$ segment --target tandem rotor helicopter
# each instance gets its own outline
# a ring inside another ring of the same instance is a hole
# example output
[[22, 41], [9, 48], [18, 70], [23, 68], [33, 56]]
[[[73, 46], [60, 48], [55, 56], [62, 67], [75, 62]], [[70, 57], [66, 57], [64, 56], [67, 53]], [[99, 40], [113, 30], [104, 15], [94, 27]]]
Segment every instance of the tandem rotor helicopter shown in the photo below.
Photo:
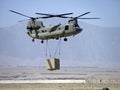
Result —
[[[83, 29], [78, 25], [78, 19], [100, 19], [98, 18], [80, 18], [83, 16], [90, 13], [91, 12], [87, 12], [76, 17], [70, 17], [65, 15], [70, 15], [74, 13], [65, 13], [56, 15], [50, 14], [41, 13], [37, 13], [35, 14], [42, 15], [42, 17], [31, 17], [15, 11], [11, 10], [10, 11], [12, 12], [23, 16], [29, 18], [28, 20], [29, 20], [27, 24], [27, 31], [28, 29], [27, 33], [32, 39], [33, 43], [35, 39], [40, 39], [42, 44], [45, 41], [43, 40], [55, 39], [59, 40], [57, 39], [64, 37], [64, 41], [67, 41], [67, 37], [69, 36], [73, 36], [80, 33]], [[39, 20], [39, 21], [36, 19], [41, 19], [54, 18], [52, 17], [65, 18], [70, 18], [70, 21], [69, 19], [67, 24], [60, 24], [52, 26], [44, 26], [42, 21]]]

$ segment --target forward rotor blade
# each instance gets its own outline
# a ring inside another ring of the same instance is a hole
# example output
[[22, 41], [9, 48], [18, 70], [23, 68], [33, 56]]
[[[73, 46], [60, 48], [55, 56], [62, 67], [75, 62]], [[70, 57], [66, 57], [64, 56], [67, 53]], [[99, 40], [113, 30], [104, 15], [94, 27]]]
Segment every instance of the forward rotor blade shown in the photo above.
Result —
[[47, 14], [41, 13], [37, 13], [35, 14], [42, 15], [46, 15], [42, 18], [48, 18], [57, 17], [61, 17], [61, 18], [65, 16], [63, 15], [69, 15], [74, 13], [67, 13], [54, 15], [55, 14]]
[[17, 14], [21, 15], [25, 17], [32, 18], [32, 17], [25, 15], [15, 11], [11, 10], [8, 11], [10, 11]]
[[83, 14], [78, 16], [77, 18], [78, 18], [90, 13], [91, 12], [87, 12]]
[[49, 15], [54, 16], [65, 15], [69, 15], [74, 13], [70, 13], [58, 14], [54, 15], [56, 14], [49, 14], [41, 13], [37, 13], [36, 14], [40, 15], [44, 15], [48, 16], [46, 15], [50, 16]]
[[31, 17], [30, 19], [19, 20], [18, 22], [20, 22], [30, 20], [34, 20], [38, 19], [43, 18], [43, 19], [47, 17], [34, 17], [36, 18]]
[[46, 15], [42, 17], [43, 19], [48, 18], [57, 17], [55, 15], [49, 14], [40, 13], [36, 13], [36, 14], [41, 15]]
[[52, 14], [50, 14], [40, 13], [36, 13], [34, 14], [42, 15], [46, 15], [47, 16]]
[[42, 17], [39, 17], [43, 19], [52, 18], [52, 16], [46, 16]]
[[20, 22], [31, 20], [29, 19], [26, 19], [22, 20], [17, 21]]
[[44, 19], [49, 18], [59, 17], [60, 18], [71, 18], [73, 17], [61, 16], [43, 16], [45, 17], [40, 17]]

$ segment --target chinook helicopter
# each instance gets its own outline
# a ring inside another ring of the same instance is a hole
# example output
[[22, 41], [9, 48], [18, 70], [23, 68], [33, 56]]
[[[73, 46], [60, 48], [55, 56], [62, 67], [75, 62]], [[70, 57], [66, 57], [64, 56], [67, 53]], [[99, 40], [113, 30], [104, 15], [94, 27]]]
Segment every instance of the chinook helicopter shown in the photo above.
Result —
[[[78, 25], [78, 19], [100, 19], [98, 18], [80, 18], [83, 16], [90, 13], [91, 12], [87, 12], [76, 17], [70, 17], [65, 15], [70, 15], [74, 13], [67, 13], [55, 15], [52, 14], [38, 13], [35, 14], [42, 15], [42, 17], [31, 17], [15, 11], [11, 10], [10, 11], [12, 12], [23, 16], [29, 18], [28, 20], [29, 20], [27, 24], [27, 31], [28, 29], [27, 33], [32, 39], [33, 43], [35, 40], [36, 39], [40, 39], [42, 44], [45, 41], [43, 40], [55, 39], [59, 40], [57, 39], [64, 37], [64, 41], [67, 41], [67, 37], [69, 36], [73, 36], [80, 33], [83, 29]], [[67, 24], [60, 24], [53, 26], [47, 26], [47, 27], [43, 25], [43, 22], [39, 20], [39, 21], [36, 19], [41, 19], [54, 18], [52, 17], [66, 18], [70, 18], [70, 21], [69, 19]]]

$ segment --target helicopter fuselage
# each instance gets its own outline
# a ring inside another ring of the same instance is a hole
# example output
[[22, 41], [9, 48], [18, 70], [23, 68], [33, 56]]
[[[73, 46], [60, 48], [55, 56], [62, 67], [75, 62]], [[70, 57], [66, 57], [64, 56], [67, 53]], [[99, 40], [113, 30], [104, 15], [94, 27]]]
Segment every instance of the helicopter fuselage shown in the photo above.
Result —
[[82, 30], [83, 29], [78, 26], [76, 26], [72, 24], [67, 24], [63, 25], [59, 24], [58, 25], [46, 27], [43, 27], [39, 29], [28, 30], [28, 32], [27, 32], [29, 36], [35, 39], [47, 40], [52, 39], [57, 39], [58, 38], [72, 36], [73, 34], [73, 36], [81, 32]]

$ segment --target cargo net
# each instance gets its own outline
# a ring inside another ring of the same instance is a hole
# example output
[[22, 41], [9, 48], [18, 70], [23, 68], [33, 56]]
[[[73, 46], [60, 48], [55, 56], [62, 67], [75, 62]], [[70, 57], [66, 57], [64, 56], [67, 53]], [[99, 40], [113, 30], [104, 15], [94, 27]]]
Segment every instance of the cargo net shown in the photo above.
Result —
[[51, 48], [49, 44], [48, 40], [46, 40], [46, 58], [55, 58], [57, 54], [59, 59], [60, 58], [61, 52], [61, 38], [59, 38], [59, 42], [58, 40], [57, 44], [55, 48], [55, 52], [54, 53], [52, 52], [51, 54]]

